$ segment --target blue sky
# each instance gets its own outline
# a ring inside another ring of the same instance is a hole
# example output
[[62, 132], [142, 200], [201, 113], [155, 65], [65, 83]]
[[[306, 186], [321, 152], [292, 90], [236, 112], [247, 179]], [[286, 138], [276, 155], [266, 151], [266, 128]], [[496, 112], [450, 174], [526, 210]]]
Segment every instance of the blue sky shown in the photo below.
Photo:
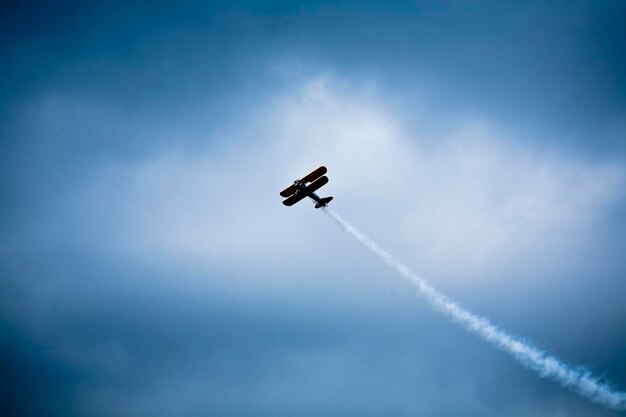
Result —
[[626, 391], [626, 259], [626, 57], [624, 51], [626, 7], [619, 2], [483, 3], [447, 2], [302, 2], [185, 2], [34, 2], [6, 4], [0, 8], [0, 57], [4, 68], [0, 83], [0, 359], [3, 415], [150, 416], [344, 415], [619, 416], [541, 378], [431, 310], [409, 287], [307, 203], [284, 208], [277, 193], [297, 177], [324, 163], [331, 178], [323, 193], [335, 196], [333, 208], [456, 301], [568, 362], [583, 365]]

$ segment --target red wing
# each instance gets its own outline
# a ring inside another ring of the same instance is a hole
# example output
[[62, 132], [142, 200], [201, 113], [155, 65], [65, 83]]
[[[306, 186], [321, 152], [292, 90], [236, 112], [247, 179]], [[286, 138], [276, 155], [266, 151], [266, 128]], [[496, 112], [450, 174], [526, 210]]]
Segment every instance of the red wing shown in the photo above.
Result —
[[325, 166], [320, 166], [319, 168], [302, 178], [303, 181], [308, 182], [312, 182], [319, 178], [327, 173], [327, 170]]
[[289, 197], [283, 201], [283, 204], [287, 206], [291, 206], [296, 203], [308, 196], [307, 195], [306, 193], [302, 192], [303, 193], [294, 194]]
[[[309, 183], [314, 181], [325, 174], [326, 174], [327, 170], [325, 166], [320, 166], [320, 167], [307, 175], [300, 180], [305, 183]], [[298, 188], [293, 184], [288, 187], [279, 193], [283, 197], [288, 197], [295, 193]]]
[[283, 197], [288, 197], [293, 194], [294, 194], [297, 188], [296, 187], [293, 183], [292, 185], [291, 185], [279, 193]]

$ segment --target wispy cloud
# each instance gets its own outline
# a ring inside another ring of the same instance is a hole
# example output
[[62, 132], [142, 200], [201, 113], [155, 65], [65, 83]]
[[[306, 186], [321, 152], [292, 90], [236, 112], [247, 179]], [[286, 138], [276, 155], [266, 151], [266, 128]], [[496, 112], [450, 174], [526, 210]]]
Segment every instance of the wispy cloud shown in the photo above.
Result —
[[[376, 213], [386, 213], [393, 222], [385, 227], [373, 225], [384, 238], [405, 241], [428, 270], [436, 270], [443, 277], [457, 277], [460, 270], [479, 279], [495, 279], [495, 273], [529, 255], [553, 252], [584, 241], [591, 228], [623, 197], [624, 170], [617, 159], [590, 163], [531, 142], [526, 146], [508, 137], [486, 122], [473, 122], [452, 128], [440, 137], [419, 137], [412, 133], [385, 103], [384, 95], [373, 87], [369, 93], [356, 93], [354, 88], [328, 75], [307, 80], [298, 91], [272, 98], [262, 110], [239, 116], [248, 123], [219, 132], [220, 142], [237, 144], [220, 146], [217, 152], [207, 137], [207, 147], [166, 147], [147, 159], [108, 165], [95, 174], [82, 198], [88, 202], [86, 212], [101, 219], [100, 225], [121, 224], [122, 233], [105, 243], [141, 257], [165, 257], [213, 266], [230, 264], [244, 252], [252, 264], [260, 262], [272, 269], [303, 249], [298, 236], [321, 237], [313, 220], [302, 215], [300, 206], [287, 212], [280, 204], [277, 191], [294, 178], [323, 163], [330, 168], [331, 181], [326, 189], [337, 198], [333, 203], [360, 214], [358, 219], [373, 220]], [[539, 257], [544, 262], [559, 262], [558, 257], [552, 260]], [[170, 133], [185, 136], [185, 130]], [[316, 253], [325, 250], [317, 245]]]

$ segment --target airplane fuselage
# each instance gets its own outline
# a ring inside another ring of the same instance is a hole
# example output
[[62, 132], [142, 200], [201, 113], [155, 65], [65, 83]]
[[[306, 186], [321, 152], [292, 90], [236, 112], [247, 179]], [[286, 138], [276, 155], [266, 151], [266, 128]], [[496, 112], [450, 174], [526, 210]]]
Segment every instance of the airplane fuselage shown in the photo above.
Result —
[[305, 192], [308, 198], [309, 197], [319, 204], [321, 201], [320, 197], [314, 192], [312, 192], [306, 193], [306, 188], [306, 182], [299, 179], [294, 181], [294, 185], [295, 185], [297, 189], [295, 193], [296, 194], [298, 195]]
[[300, 179], [298, 179], [293, 182], [297, 189], [295, 193], [297, 195], [302, 193], [306, 193], [306, 196], [314, 200], [316, 204], [316, 208], [323, 207], [331, 200], [326, 199], [328, 198], [323, 199], [318, 196], [315, 192], [306, 192], [306, 182]]

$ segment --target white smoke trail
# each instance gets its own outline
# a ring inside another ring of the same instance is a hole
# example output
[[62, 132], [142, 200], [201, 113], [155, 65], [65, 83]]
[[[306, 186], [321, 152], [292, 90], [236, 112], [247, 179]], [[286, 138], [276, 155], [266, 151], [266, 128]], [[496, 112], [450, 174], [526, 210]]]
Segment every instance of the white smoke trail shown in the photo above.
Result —
[[542, 377], [552, 379], [567, 388], [590, 400], [607, 407], [619, 410], [626, 410], [626, 393], [613, 390], [610, 386], [594, 376], [588, 371], [580, 367], [573, 368], [569, 365], [531, 345], [497, 328], [485, 318], [475, 315], [462, 307], [432, 287], [422, 278], [413, 272], [406, 266], [394, 259], [391, 254], [382, 248], [329, 208], [324, 208], [324, 212], [330, 216], [344, 231], [353, 237], [361, 244], [416, 287], [418, 294], [425, 297], [435, 309], [440, 311], [461, 325], [468, 331], [476, 334], [499, 349], [508, 353], [526, 368], [536, 371]]

